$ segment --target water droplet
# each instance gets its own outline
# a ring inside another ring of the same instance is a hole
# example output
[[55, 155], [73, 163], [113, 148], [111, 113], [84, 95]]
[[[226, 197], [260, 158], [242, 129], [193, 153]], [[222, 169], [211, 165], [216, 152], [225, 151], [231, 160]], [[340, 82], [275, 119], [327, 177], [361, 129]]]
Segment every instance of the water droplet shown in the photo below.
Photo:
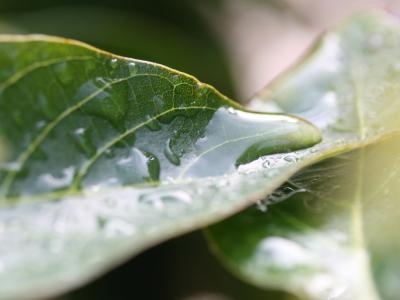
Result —
[[107, 84], [107, 80], [105, 78], [101, 77], [96, 77], [94, 81], [95, 85], [98, 87], [102, 87], [106, 85]]
[[86, 105], [83, 108], [84, 111], [94, 116], [102, 118], [108, 121], [111, 125], [115, 129], [120, 132], [125, 132], [125, 117], [128, 111], [129, 105], [129, 101], [127, 98], [117, 94], [116, 90], [112, 89], [107, 89], [98, 94], [95, 99], [91, 101]]
[[81, 151], [83, 151], [87, 157], [91, 157], [92, 156], [96, 153], [96, 149], [92, 142], [90, 134], [90, 130], [83, 128], [79, 128], [74, 131], [73, 135], [73, 139], [75, 143]]
[[106, 206], [110, 208], [113, 208], [117, 206], [117, 199], [116, 199], [112, 197], [106, 197], [102, 199]]
[[154, 154], [147, 152], [144, 153], [147, 159], [147, 166], [149, 175], [149, 179], [153, 181], [158, 181], [160, 176], [160, 164], [159, 160]]
[[289, 186], [284, 186], [275, 191], [266, 198], [267, 203], [271, 204], [275, 204], [283, 201], [291, 197], [296, 194], [306, 192], [306, 190], [302, 188], [296, 188], [296, 189]]
[[41, 183], [48, 187], [52, 189], [58, 189], [67, 187], [72, 183], [75, 173], [75, 167], [71, 166], [66, 168], [61, 171], [61, 174], [54, 174], [48, 173], [40, 175], [38, 179]]
[[112, 69], [116, 69], [118, 65], [118, 59], [116, 58], [112, 58], [110, 61], [110, 65]]
[[107, 158], [113, 158], [115, 155], [113, 150], [109, 148], [107, 149], [106, 149], [104, 153]]
[[258, 201], [256, 204], [256, 208], [260, 211], [264, 213], [267, 212], [268, 208], [268, 206], [266, 202], [262, 200]]
[[150, 129], [152, 131], [159, 131], [161, 129], [161, 125], [158, 121], [158, 120], [153, 118], [149, 115], [147, 115], [146, 118], [146, 127]]
[[0, 164], [0, 170], [2, 170], [8, 172], [17, 172], [21, 170], [21, 164], [17, 162], [5, 162], [7, 163]]
[[208, 92], [208, 90], [205, 86], [204, 84], [199, 83], [196, 88], [195, 92], [195, 96], [200, 99], [205, 97]]
[[164, 150], [164, 154], [167, 159], [173, 164], [177, 166], [181, 165], [180, 164], [180, 159], [178, 155], [173, 151], [171, 144], [171, 139], [168, 139], [166, 145], [165, 149]]
[[267, 160], [263, 162], [262, 166], [265, 168], [270, 168], [271, 166], [271, 162], [268, 160]]
[[298, 157], [297, 157], [294, 155], [288, 155], [284, 157], [284, 160], [288, 162], [293, 163], [298, 161]]
[[137, 68], [136, 63], [132, 62], [130, 62], [129, 64], [128, 62], [128, 67], [129, 73], [132, 77], [133, 76], [137, 73]]
[[148, 181], [155, 181], [159, 180], [160, 169], [160, 165], [159, 161], [156, 156], [150, 153], [142, 151], [136, 148], [127, 148], [125, 154], [119, 157], [115, 164], [117, 173], [116, 177], [119, 179], [119, 182], [125, 185], [139, 182]]
[[36, 127], [37, 129], [41, 129], [41, 128], [45, 127], [46, 123], [46, 121], [42, 120], [41, 120], [36, 123]]
[[[272, 165], [274, 158], [269, 158], [277, 153], [286, 153], [311, 146], [320, 141], [321, 136], [319, 131], [308, 123], [302, 121], [291, 117], [274, 114], [255, 113], [227, 107], [221, 107], [216, 112], [211, 115], [206, 127], [202, 132], [203, 138], [198, 138], [194, 146], [195, 150], [195, 154], [202, 154], [193, 167], [188, 168], [184, 175], [188, 177], [198, 177], [217, 176], [237, 171], [243, 165], [249, 164], [264, 156], [268, 155], [269, 162], [264, 162], [264, 167], [274, 167], [277, 165]], [[280, 164], [288, 164], [282, 157]]]
[[142, 194], [139, 198], [139, 202], [157, 209], [161, 209], [165, 208], [165, 206], [169, 205], [184, 204], [186, 205], [191, 203], [192, 199], [191, 195], [185, 191], [181, 190], [165, 190], [163, 191], [159, 191]]
[[229, 114], [233, 115], [237, 115], [237, 110], [232, 107], [229, 107], [227, 110]]
[[133, 234], [136, 232], [136, 228], [130, 223], [120, 218], [108, 218], [103, 216], [99, 216], [97, 219], [98, 227], [104, 232], [106, 236], [110, 238], [118, 236], [128, 236]]

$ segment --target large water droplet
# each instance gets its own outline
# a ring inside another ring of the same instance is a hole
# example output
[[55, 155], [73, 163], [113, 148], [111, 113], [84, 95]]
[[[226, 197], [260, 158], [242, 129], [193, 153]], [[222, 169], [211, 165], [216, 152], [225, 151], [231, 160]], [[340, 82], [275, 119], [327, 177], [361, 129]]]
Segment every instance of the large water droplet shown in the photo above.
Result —
[[161, 125], [158, 121], [158, 120], [153, 118], [149, 115], [147, 115], [146, 118], [146, 127], [150, 129], [152, 131], [157, 131], [161, 130]]
[[75, 167], [71, 166], [62, 170], [60, 174], [56, 174], [48, 173], [40, 175], [38, 179], [40, 183], [52, 190], [57, 189], [65, 188], [71, 185], [72, 182], [75, 174]]
[[130, 75], [133, 76], [137, 73], [137, 68], [136, 63], [132, 62], [131, 62], [129, 63], [128, 64], [128, 70]]
[[164, 150], [165, 157], [173, 164], [177, 166], [181, 165], [180, 164], [180, 159], [178, 155], [173, 151], [171, 143], [171, 139], [168, 139], [166, 145], [165, 149]]
[[151, 192], [143, 194], [139, 197], [139, 202], [157, 209], [162, 209], [169, 205], [186, 205], [191, 203], [192, 199], [191, 195], [187, 192], [182, 190], [160, 190], [162, 191]]
[[[262, 156], [278, 153], [284, 153], [293, 151], [311, 146], [317, 143], [322, 139], [319, 130], [312, 125], [304, 121], [288, 116], [276, 114], [267, 114], [248, 112], [237, 109], [224, 107], [219, 109], [214, 113], [205, 130], [204, 138], [198, 139], [194, 147], [195, 148], [193, 156], [196, 157], [185, 169], [180, 176], [197, 177], [217, 176], [233, 172], [240, 166], [256, 160]], [[270, 167], [270, 162], [265, 162], [264, 167]], [[282, 162], [287, 164], [287, 160]]]
[[134, 148], [129, 151], [128, 155], [122, 157], [118, 160], [117, 165], [118, 174], [119, 179], [122, 183], [127, 184], [144, 181], [156, 181], [159, 179], [160, 169], [160, 165], [159, 161], [156, 156], [150, 153], [141, 151], [138, 149]]
[[108, 218], [103, 216], [99, 216], [97, 220], [98, 220], [98, 227], [104, 232], [107, 237], [112, 238], [118, 236], [128, 236], [133, 234], [137, 231], [134, 225], [121, 218]]
[[291, 155], [288, 155], [284, 156], [284, 160], [291, 163], [297, 162], [300, 159], [295, 155], [289, 154]]
[[147, 152], [144, 153], [144, 154], [147, 159], [147, 166], [148, 170], [149, 178], [151, 181], [157, 181], [159, 180], [160, 172], [160, 164], [159, 160], [154, 154]]

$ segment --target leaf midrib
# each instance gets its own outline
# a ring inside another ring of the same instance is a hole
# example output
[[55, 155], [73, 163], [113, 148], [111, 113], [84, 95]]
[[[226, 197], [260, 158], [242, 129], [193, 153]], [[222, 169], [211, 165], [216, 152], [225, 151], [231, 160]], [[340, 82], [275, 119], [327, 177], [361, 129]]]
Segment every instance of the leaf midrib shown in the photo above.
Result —
[[[167, 81], [173, 86], [173, 91], [179, 85], [186, 84], [191, 85], [188, 83], [183, 83], [175, 84], [168, 78], [158, 74], [146, 73], [137, 74], [131, 75], [127, 77], [117, 79], [109, 82], [105, 84], [100, 88], [95, 91], [64, 111], [57, 117], [46, 126], [41, 132], [30, 144], [24, 152], [20, 154], [16, 161], [16, 162], [19, 167], [19, 169], [23, 169], [27, 161], [30, 157], [36, 150], [40, 144], [42, 144], [53, 129], [57, 127], [60, 123], [70, 115], [88, 103], [96, 97], [100, 93], [112, 85], [127, 81], [131, 79], [144, 76], [147, 77], [157, 77], [163, 79]], [[9, 193], [11, 187], [14, 181], [18, 171], [9, 171], [0, 186], [3, 196], [7, 197]], [[31, 74], [30, 72], [26, 72], [25, 75]], [[18, 79], [19, 80], [23, 78], [21, 75]], [[185, 107], [184, 109], [189, 109], [189, 107]], [[204, 107], [205, 110], [209, 107]], [[142, 124], [143, 127], [146, 124]], [[36, 69], [31, 69], [32, 71]]]
[[[356, 175], [357, 179], [356, 183], [356, 187], [351, 209], [351, 226], [350, 230], [353, 242], [352, 246], [355, 253], [357, 264], [361, 270], [360, 274], [365, 282], [366, 287], [362, 286], [358, 287], [364, 299], [377, 300], [379, 299], [377, 288], [374, 282], [366, 244], [365, 237], [363, 213], [363, 195], [364, 181], [365, 147], [362, 147], [359, 151], [359, 156], [357, 160], [357, 166]], [[355, 68], [351, 66], [350, 70], [351, 78], [355, 91], [355, 96], [356, 112], [358, 124], [358, 130], [361, 141], [367, 138], [364, 119], [365, 113], [362, 98], [362, 90], [359, 85], [354, 72]]]

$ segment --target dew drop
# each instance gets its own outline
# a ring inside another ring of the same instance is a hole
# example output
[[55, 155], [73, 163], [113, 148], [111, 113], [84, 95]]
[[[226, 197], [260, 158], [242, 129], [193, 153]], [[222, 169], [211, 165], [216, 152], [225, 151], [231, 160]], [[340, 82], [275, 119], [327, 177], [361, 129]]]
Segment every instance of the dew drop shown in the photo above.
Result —
[[234, 107], [229, 107], [227, 110], [229, 114], [233, 115], [237, 115], [237, 113], [236, 109], [232, 108]]
[[40, 175], [39, 177], [39, 181], [52, 189], [58, 189], [63, 188], [68, 186], [72, 183], [75, 173], [75, 167], [74, 169], [73, 165], [62, 170], [61, 174], [52, 174], [48, 173]]
[[267, 212], [268, 208], [268, 206], [266, 202], [262, 200], [258, 201], [256, 204], [256, 208], [260, 211], [264, 213]]
[[147, 152], [143, 152], [136, 148], [128, 149], [127, 154], [120, 157], [117, 162], [116, 165], [119, 180], [124, 184], [131, 184], [136, 182], [159, 180], [160, 166], [158, 159], [152, 154]]
[[17, 162], [8, 162], [6, 163], [0, 164], [0, 170], [6, 171], [9, 172], [17, 172], [21, 170], [21, 164]]
[[90, 157], [95, 154], [96, 150], [96, 149], [91, 140], [90, 131], [90, 130], [83, 128], [79, 128], [74, 131], [73, 135], [73, 139], [75, 143], [80, 150], [84, 152], [87, 157]]
[[37, 129], [41, 129], [41, 128], [45, 127], [46, 123], [46, 121], [42, 120], [41, 120], [36, 123], [36, 127]]
[[158, 120], [153, 118], [149, 115], [147, 115], [146, 118], [146, 127], [152, 131], [157, 131], [161, 130], [161, 125], [158, 121]]
[[298, 161], [298, 157], [297, 157], [294, 155], [288, 155], [284, 157], [284, 160], [291, 163], [296, 162]]
[[197, 98], [201, 99], [201, 98], [205, 97], [208, 91], [204, 86], [203, 84], [199, 84], [196, 89], [195, 93], [197, 97]]
[[168, 191], [162, 191], [154, 192], [143, 194], [139, 197], [139, 202], [157, 209], [163, 209], [167, 205], [185, 204], [186, 205], [191, 203], [192, 199], [191, 195], [185, 191], [179, 190], [174, 191], [170, 190]]
[[132, 76], [134, 76], [137, 72], [137, 68], [136, 63], [132, 62], [131, 61], [128, 65], [129, 74]]
[[174, 152], [171, 146], [171, 139], [168, 139], [166, 145], [166, 146], [164, 150], [164, 154], [167, 159], [173, 164], [177, 166], [181, 165], [180, 164], [180, 159], [178, 155]]
[[116, 58], [112, 58], [110, 62], [110, 65], [112, 69], [116, 69], [118, 65], [118, 59]]
[[286, 187], [282, 187], [275, 191], [266, 198], [266, 202], [270, 204], [275, 204], [284, 201], [284, 200], [288, 199], [296, 194], [306, 192], [306, 190], [302, 188], [296, 189], [293, 188], [289, 186], [284, 186]]
[[106, 149], [104, 153], [107, 158], [111, 158], [115, 157], [115, 154], [113, 150], [109, 148], [107, 149]]
[[96, 77], [94, 81], [96, 86], [101, 87], [105, 86], [107, 83], [108, 82], [104, 79], [106, 78], [100, 77]]
[[271, 167], [271, 162], [269, 160], [265, 160], [267, 161], [264, 161], [262, 165], [263, 167], [268, 169], [269, 168]]
[[97, 219], [98, 227], [104, 232], [106, 236], [110, 238], [118, 236], [128, 236], [133, 234], [136, 232], [136, 228], [130, 223], [124, 220], [119, 218], [115, 218], [109, 219], [105, 217], [101, 216], [100, 215]]
[[144, 153], [144, 154], [147, 159], [147, 165], [149, 177], [150, 180], [155, 181], [159, 180], [160, 174], [160, 164], [159, 160], [154, 154], [147, 152]]

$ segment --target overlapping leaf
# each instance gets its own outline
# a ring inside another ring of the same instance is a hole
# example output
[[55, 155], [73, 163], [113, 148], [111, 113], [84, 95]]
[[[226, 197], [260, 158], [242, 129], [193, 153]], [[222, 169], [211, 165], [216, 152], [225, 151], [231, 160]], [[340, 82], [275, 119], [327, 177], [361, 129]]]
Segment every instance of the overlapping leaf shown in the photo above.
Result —
[[342, 143], [345, 151], [361, 146], [370, 139], [386, 136], [386, 141], [314, 165], [295, 176], [267, 199], [265, 205], [289, 199], [270, 208], [267, 214], [252, 209], [210, 229], [209, 235], [213, 248], [226, 264], [243, 278], [260, 286], [284, 289], [303, 297], [316, 299], [397, 299], [399, 292], [397, 282], [399, 277], [397, 253], [399, 245], [396, 236], [398, 222], [399, 138], [400, 86], [397, 79], [399, 74], [400, 27], [396, 21], [382, 15], [363, 15], [341, 26], [334, 32], [326, 35], [304, 62], [259, 96], [255, 106], [288, 112], [307, 118], [319, 126], [323, 132], [324, 142], [312, 149], [322, 154], [335, 148], [329, 145], [332, 141]]

